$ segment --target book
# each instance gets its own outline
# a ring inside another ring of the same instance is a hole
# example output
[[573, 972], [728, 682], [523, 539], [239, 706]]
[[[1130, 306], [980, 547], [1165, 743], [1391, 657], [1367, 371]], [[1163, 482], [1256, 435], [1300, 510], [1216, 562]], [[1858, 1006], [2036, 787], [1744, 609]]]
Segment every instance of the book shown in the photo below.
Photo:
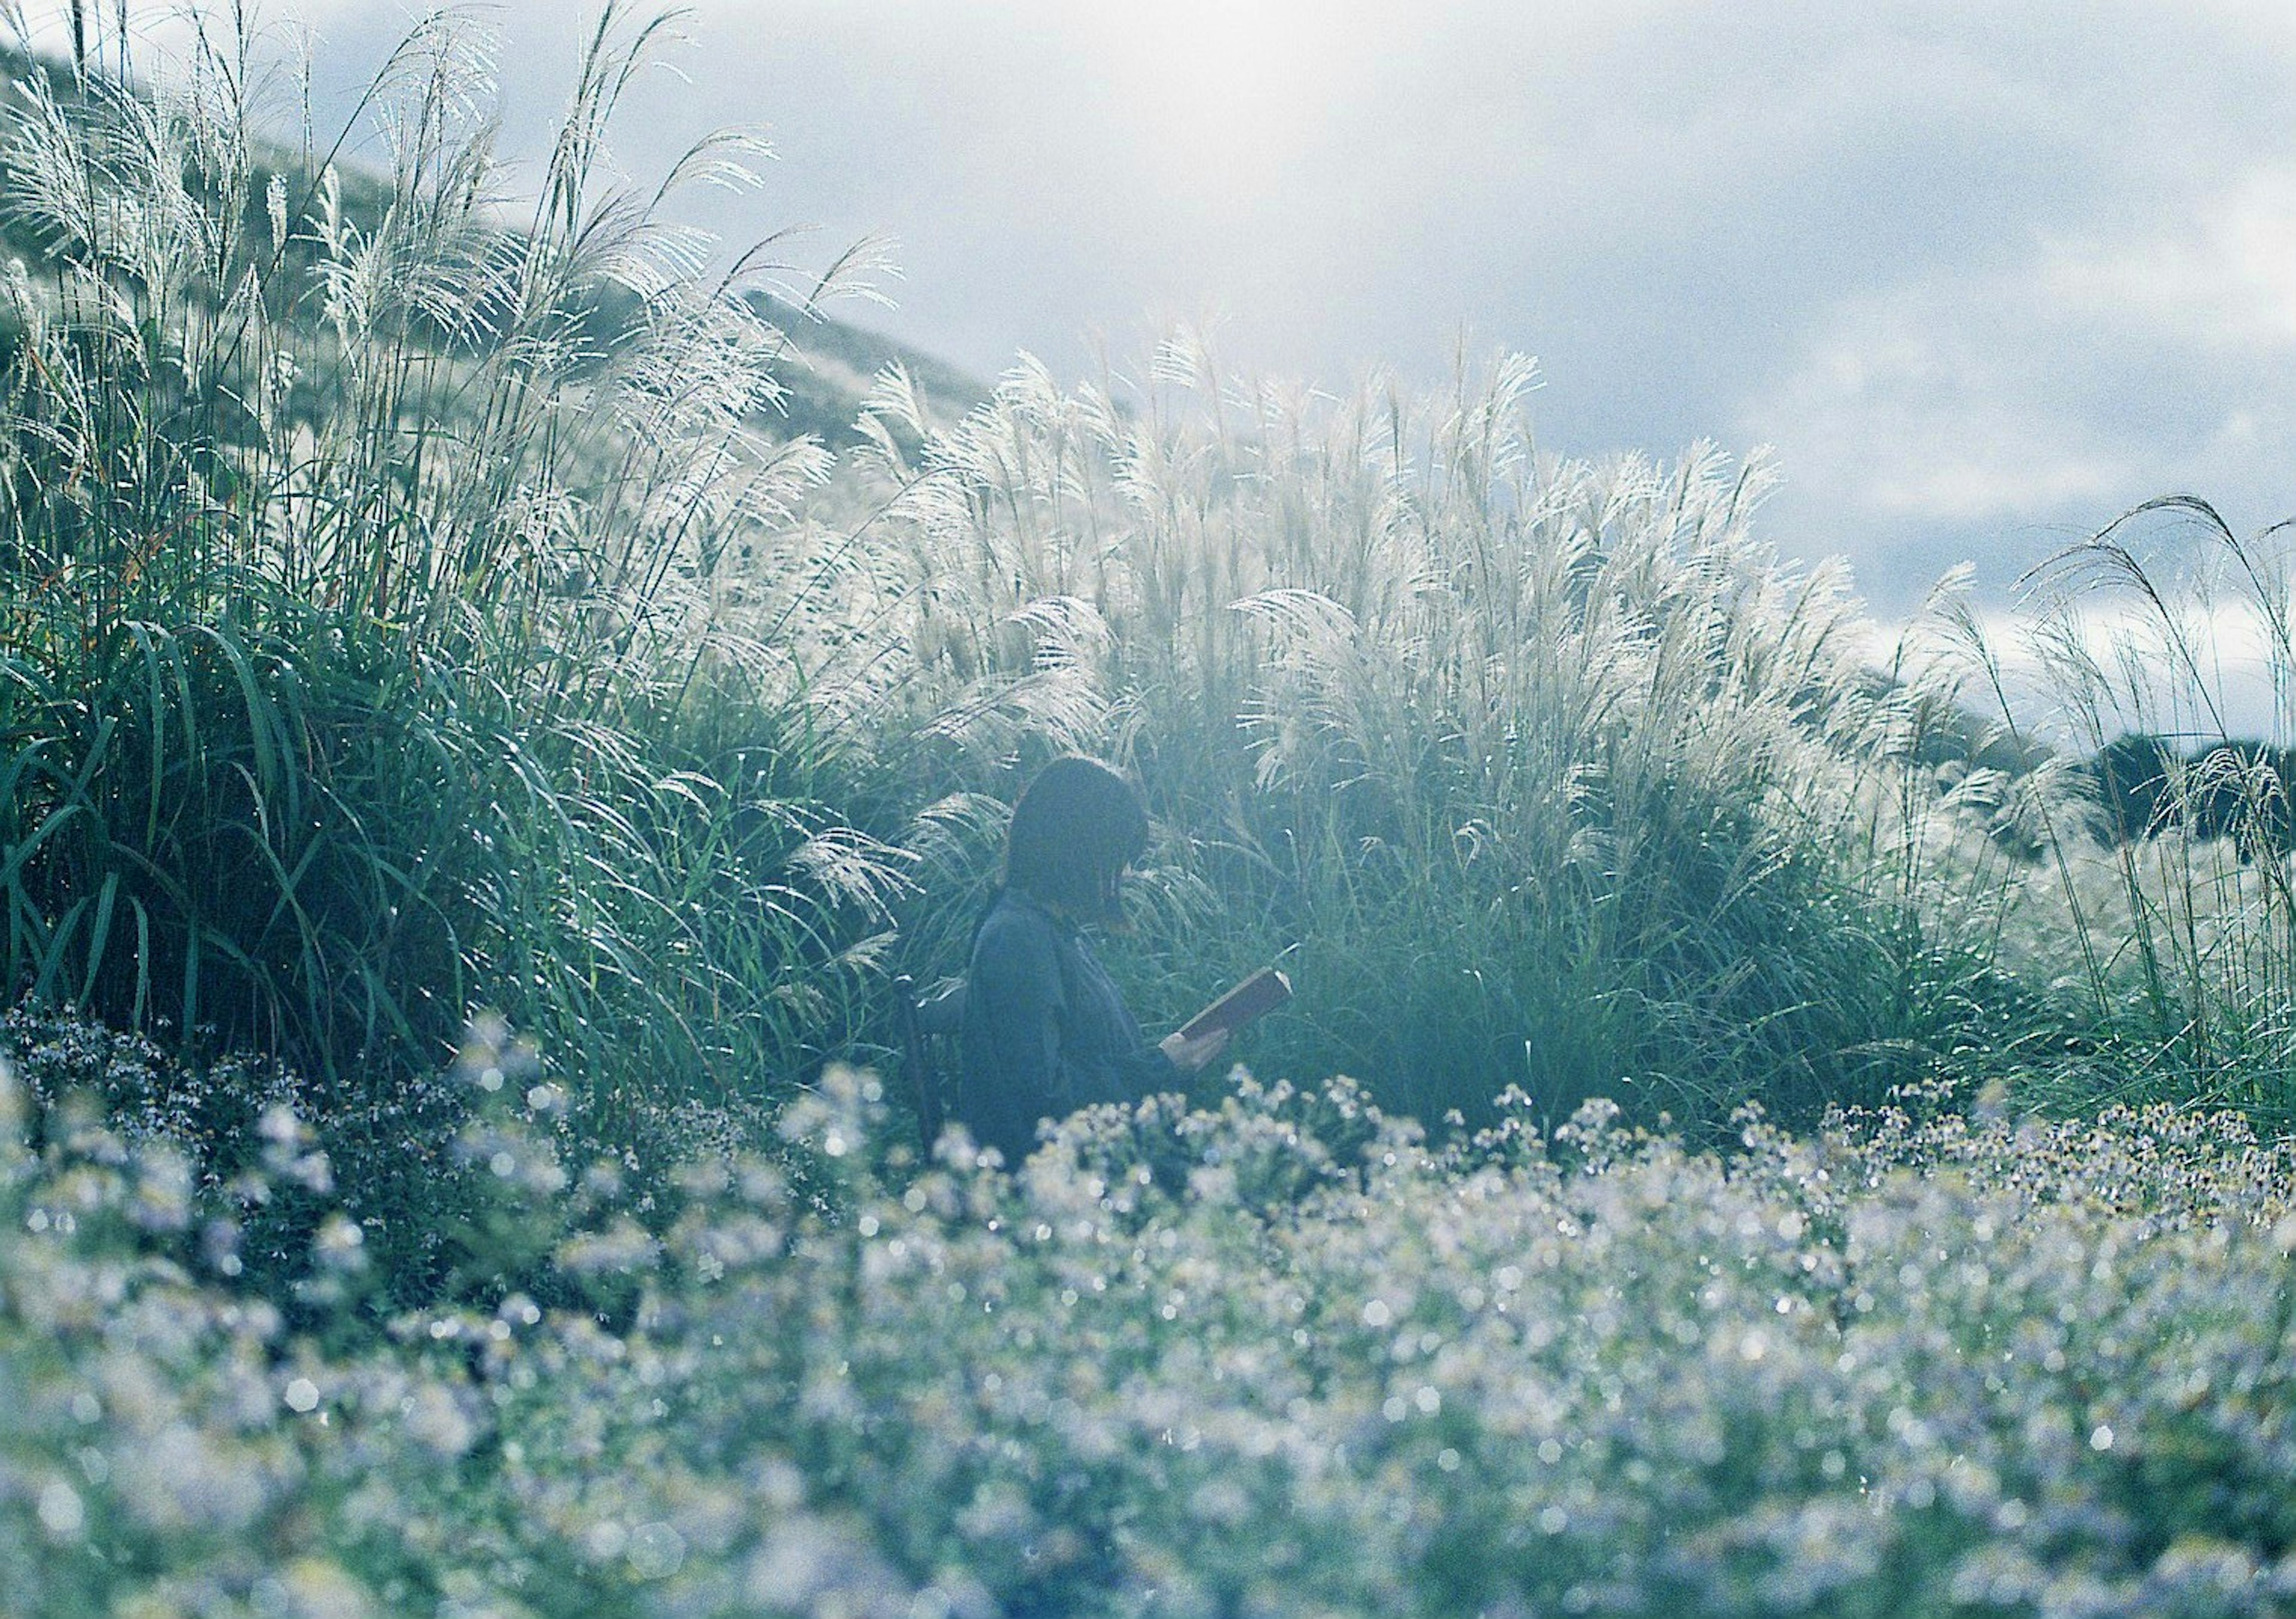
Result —
[[1194, 1015], [1177, 1032], [1183, 1039], [1193, 1042], [1218, 1029], [1236, 1031], [1286, 1002], [1293, 993], [1287, 974], [1269, 967], [1252, 974]]

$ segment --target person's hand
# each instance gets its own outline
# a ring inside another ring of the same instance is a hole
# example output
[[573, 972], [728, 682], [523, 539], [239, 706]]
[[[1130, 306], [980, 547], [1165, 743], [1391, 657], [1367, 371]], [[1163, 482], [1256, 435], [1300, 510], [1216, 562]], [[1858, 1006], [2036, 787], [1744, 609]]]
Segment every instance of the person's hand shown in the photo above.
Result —
[[1199, 1073], [1217, 1059], [1228, 1045], [1232, 1030], [1220, 1026], [1193, 1041], [1176, 1031], [1160, 1043], [1160, 1048], [1182, 1073]]

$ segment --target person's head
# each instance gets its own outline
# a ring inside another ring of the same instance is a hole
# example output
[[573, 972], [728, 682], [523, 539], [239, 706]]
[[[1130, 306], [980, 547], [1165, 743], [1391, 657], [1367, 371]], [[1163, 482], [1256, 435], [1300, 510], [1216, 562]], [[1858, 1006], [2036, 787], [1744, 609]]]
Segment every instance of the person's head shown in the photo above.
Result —
[[1014, 806], [1008, 838], [1004, 879], [1008, 887], [1080, 922], [1106, 923], [1120, 920], [1119, 885], [1126, 869], [1144, 853], [1148, 840], [1148, 819], [1139, 794], [1126, 779], [1098, 761], [1073, 756], [1053, 760], [1029, 783]]

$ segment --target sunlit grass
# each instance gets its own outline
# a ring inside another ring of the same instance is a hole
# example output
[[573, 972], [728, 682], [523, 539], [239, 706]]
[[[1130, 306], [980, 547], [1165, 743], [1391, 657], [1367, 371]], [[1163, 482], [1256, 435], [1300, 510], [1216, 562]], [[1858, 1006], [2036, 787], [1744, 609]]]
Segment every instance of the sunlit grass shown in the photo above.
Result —
[[[763, 568], [826, 455], [767, 430], [791, 346], [760, 290], [787, 279], [768, 244], [724, 262], [660, 209], [692, 183], [743, 184], [755, 141], [734, 134], [700, 143], [655, 189], [607, 184], [600, 145], [623, 87], [655, 50], [660, 26], [610, 7], [599, 18], [563, 128], [528, 217], [512, 218], [494, 158], [485, 37], [450, 15], [418, 22], [378, 75], [360, 114], [385, 135], [386, 172], [347, 179], [324, 134], [292, 123], [294, 73], [236, 13], [215, 14], [184, 56], [130, 84], [88, 66], [20, 72], [4, 127], [11, 337], [0, 380], [0, 486], [1, 882], [8, 992], [77, 1003], [118, 1024], [279, 1051], [315, 1078], [358, 1085], [435, 1068], [476, 1007], [496, 1007], [562, 1052], [620, 1047], [670, 1092], [733, 1092], [801, 1069], [845, 1028], [903, 858], [847, 824], [817, 789], [854, 745], [823, 719], [807, 592], [832, 600], [832, 558], [777, 579]], [[714, 617], [734, 562], [750, 601], [791, 634], [758, 641]], [[825, 298], [869, 262], [861, 252], [810, 290]]]
[[[2070, 560], [2138, 600], [2131, 641], [2104, 658], [2060, 616], [2036, 629], [2061, 713], [2045, 746], [1953, 594], [1880, 673], [1845, 573], [1781, 560], [1759, 534], [1766, 470], [1713, 451], [1591, 464], [1540, 452], [1527, 359], [1500, 356], [1431, 395], [1263, 386], [1179, 333], [1130, 372], [1070, 387], [1027, 360], [957, 420], [887, 370], [842, 459], [774, 430], [792, 322], [833, 283], [767, 301], [774, 249], [728, 258], [602, 176], [601, 141], [658, 27], [606, 11], [535, 206], [506, 216], [481, 39], [453, 18], [418, 24], [376, 82], [389, 172], [361, 176], [270, 110], [252, 41], [227, 29], [134, 88], [83, 63], [30, 75], [0, 127], [9, 268], [0, 364], [0, 881], [11, 1010], [0, 1028], [0, 1592], [25, 1617], [217, 1615], [2255, 1613], [2296, 1606], [2287, 1070], [2296, 944], [2280, 783], [2255, 760], [2187, 754], [2226, 732], [2197, 605], [2112, 533]], [[1152, 1024], [1281, 953], [1300, 993], [1245, 1046], [1262, 1075], [1069, 1120], [1009, 1179], [952, 1145], [928, 1161], [881, 1082], [824, 1059], [884, 1054], [886, 975], [959, 970], [1017, 781], [1071, 747], [1136, 772], [1159, 825], [1113, 963]], [[2230, 805], [2229, 836], [2113, 840], [2089, 761], [2127, 728], [2169, 734], [2160, 821]], [[2288, 697], [2291, 611], [2277, 550], [2209, 527]], [[745, 138], [702, 143], [668, 182], [740, 179]]]
[[[1285, 1072], [1361, 1074], [1391, 1104], [1430, 1120], [1523, 1084], [1560, 1118], [1587, 1094], [1618, 1093], [1712, 1122], [1751, 1094], [1803, 1115], [1926, 1072], [1968, 1033], [1964, 990], [1988, 965], [1916, 899], [1877, 819], [1943, 698], [1931, 686], [1877, 682], [1861, 665], [1860, 607], [1839, 568], [1798, 568], [1772, 553], [1755, 527], [1767, 472], [1699, 447], [1676, 465], [1564, 461], [1539, 453], [1528, 411], [1530, 363], [1507, 356], [1426, 397], [1374, 384], [1339, 396], [1241, 384], [1182, 336], [1131, 377], [1067, 389], [1026, 364], [960, 425], [934, 431], [893, 376], [875, 405], [890, 495], [875, 529], [913, 561], [902, 623], [918, 666], [904, 698], [946, 757], [997, 762], [1067, 745], [1110, 750], [1137, 766], [1168, 834], [1144, 957], [1194, 982], [1147, 984], [1158, 1011], [1177, 1016], [1212, 983], [1287, 949], [1301, 997], [1259, 1053]], [[914, 953], [920, 978], [959, 962]]]
[[[2290, 786], [2274, 747], [2292, 733], [2295, 664], [2285, 528], [2243, 540], [2203, 502], [2183, 496], [2153, 503], [2065, 553], [2038, 577], [2032, 612], [2007, 647], [1964, 615], [1958, 626], [1964, 656], [2005, 727], [2058, 738], [2065, 756], [2005, 787], [2001, 805], [2038, 859], [2002, 877], [2005, 954], [2022, 977], [2077, 1013], [2108, 1052], [2083, 1081], [2087, 1093], [2235, 1104], [2276, 1131], [2296, 1117], [2290, 1008], [2296, 1000], [2296, 890], [2291, 890]], [[2243, 626], [2244, 667], [2229, 672], [2216, 632], [2227, 622]], [[2016, 690], [2001, 670], [2012, 656], [2033, 671]]]

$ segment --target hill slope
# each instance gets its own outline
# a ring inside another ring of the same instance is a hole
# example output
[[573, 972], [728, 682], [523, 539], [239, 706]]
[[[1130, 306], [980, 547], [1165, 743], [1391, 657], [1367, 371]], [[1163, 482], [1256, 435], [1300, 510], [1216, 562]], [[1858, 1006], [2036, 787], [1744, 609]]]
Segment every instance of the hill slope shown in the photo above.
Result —
[[[951, 421], [987, 397], [989, 387], [932, 355], [818, 309], [800, 309], [759, 293], [752, 299], [760, 315], [786, 331], [791, 344], [776, 378], [786, 392], [759, 426], [783, 439], [810, 435], [835, 448], [857, 441], [852, 423], [878, 376], [889, 366], [901, 366], [935, 420]], [[29, 59], [18, 50], [0, 46], [0, 199], [16, 194], [6, 147], [27, 103], [20, 83], [34, 72], [44, 73], [62, 105], [78, 106], [82, 99], [68, 64]], [[346, 223], [371, 235], [392, 197], [389, 179], [353, 162], [335, 165]], [[36, 282], [50, 248], [40, 227], [19, 208], [0, 203], [0, 254], [22, 260]], [[297, 150], [283, 142], [262, 152], [260, 179], [278, 175], [296, 195], [313, 190], [310, 172]], [[607, 308], [607, 323], [625, 312]]]

